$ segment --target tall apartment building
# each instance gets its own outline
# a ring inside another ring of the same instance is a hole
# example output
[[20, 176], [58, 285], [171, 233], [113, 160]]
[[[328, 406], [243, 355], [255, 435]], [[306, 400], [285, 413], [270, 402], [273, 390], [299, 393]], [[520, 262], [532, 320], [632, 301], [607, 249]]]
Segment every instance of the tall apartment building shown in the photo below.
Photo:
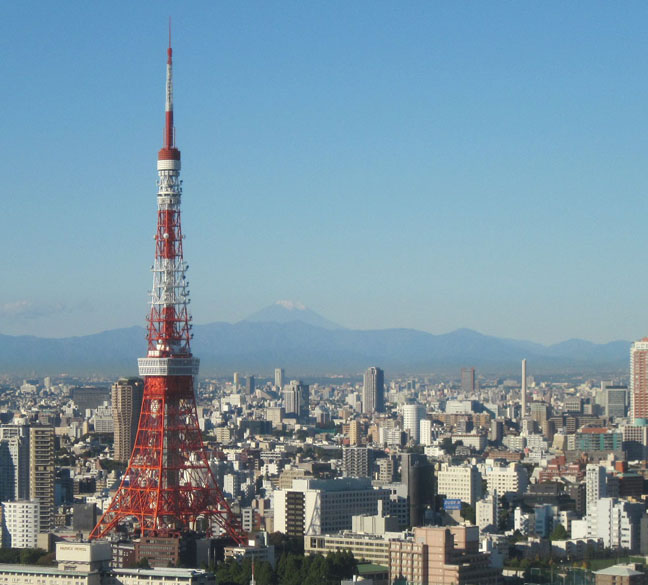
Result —
[[134, 445], [142, 403], [144, 381], [139, 378], [122, 378], [112, 386], [111, 394], [112, 402], [112, 411], [114, 423], [114, 459], [124, 463], [128, 462]]
[[403, 406], [403, 425], [404, 429], [409, 435], [412, 440], [418, 443], [420, 436], [420, 422], [426, 415], [426, 410], [424, 406], [417, 404], [407, 404]]
[[283, 368], [275, 368], [274, 373], [274, 384], [276, 388], [282, 389], [284, 384], [284, 380], [285, 372]]
[[641, 340], [633, 343], [630, 352], [630, 368], [631, 416], [634, 418], [648, 418], [648, 336]]
[[37, 548], [37, 538], [40, 531], [40, 505], [39, 501], [19, 500], [9, 502], [2, 502], [2, 547], [7, 548]]
[[364, 477], [368, 478], [371, 477], [371, 451], [366, 447], [355, 447], [343, 447], [342, 468], [344, 477], [356, 477], [360, 478]]
[[352, 420], [349, 424], [349, 444], [352, 446], [361, 446], [363, 441], [362, 424], [357, 420]]
[[364, 374], [362, 398], [362, 409], [363, 413], [370, 414], [374, 412], [384, 412], [384, 371], [377, 367], [369, 367]]
[[467, 464], [458, 466], [449, 465], [444, 463], [437, 475], [437, 480], [438, 486], [437, 490], [439, 495], [445, 495], [447, 499], [458, 499], [474, 507], [478, 498], [481, 497], [481, 475], [476, 466]]
[[475, 393], [476, 387], [476, 381], [475, 368], [461, 368], [461, 389], [463, 393], [471, 395]]
[[54, 486], [55, 476], [54, 453], [54, 427], [48, 426], [31, 426], [30, 431], [30, 500], [37, 500], [40, 504], [40, 530], [44, 532], [53, 530], [54, 506]]
[[588, 537], [595, 537], [597, 533], [597, 509], [598, 501], [607, 495], [607, 476], [605, 467], [595, 464], [588, 464], [586, 468], [586, 508], [588, 532]]

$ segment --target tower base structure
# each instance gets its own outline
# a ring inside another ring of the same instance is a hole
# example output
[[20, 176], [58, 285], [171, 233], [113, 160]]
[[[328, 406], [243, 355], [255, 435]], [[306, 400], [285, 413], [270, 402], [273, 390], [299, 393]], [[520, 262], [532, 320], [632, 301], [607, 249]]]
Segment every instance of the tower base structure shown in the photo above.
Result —
[[173, 536], [194, 530], [211, 534], [217, 527], [239, 543], [246, 542], [240, 524], [224, 497], [211, 470], [198, 423], [192, 375], [174, 376], [150, 376], [146, 378], [138, 430], [133, 451], [126, 472], [110, 505], [89, 537], [101, 539], [125, 521], [132, 522], [134, 531], [141, 536]]

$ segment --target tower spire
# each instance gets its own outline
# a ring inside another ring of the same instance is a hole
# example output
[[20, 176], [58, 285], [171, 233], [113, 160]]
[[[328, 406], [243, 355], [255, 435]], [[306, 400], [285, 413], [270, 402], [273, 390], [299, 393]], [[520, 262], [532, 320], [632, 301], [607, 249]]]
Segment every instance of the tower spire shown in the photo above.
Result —
[[[165, 119], [164, 142], [163, 149], [159, 152], [158, 160], [167, 160], [170, 158], [180, 158], [179, 152], [175, 147], [175, 132], [173, 116], [173, 85], [172, 62], [171, 25], [171, 19], [169, 19], [169, 45], [167, 51], [166, 89], [165, 114]], [[177, 156], [171, 156], [177, 153]]]

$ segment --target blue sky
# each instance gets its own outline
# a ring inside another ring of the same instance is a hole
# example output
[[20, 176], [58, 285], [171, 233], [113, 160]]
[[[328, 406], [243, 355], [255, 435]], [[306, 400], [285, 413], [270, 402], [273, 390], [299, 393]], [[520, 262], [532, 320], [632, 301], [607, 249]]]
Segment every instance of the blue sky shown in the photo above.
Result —
[[645, 227], [648, 174], [648, 41], [645, 34], [648, 7], [645, 3], [479, 2], [44, 2], [15, 2], [4, 7], [0, 28], [4, 192], [1, 219], [5, 257], [0, 295], [0, 333], [68, 336], [145, 323], [155, 220], [155, 157], [162, 140], [167, 16], [173, 16], [177, 142], [183, 154], [183, 224], [195, 322], [236, 321], [278, 299], [297, 299], [332, 320], [353, 328], [411, 327], [439, 333], [466, 326], [489, 334], [551, 342], [577, 336], [598, 341], [638, 338], [648, 333]]

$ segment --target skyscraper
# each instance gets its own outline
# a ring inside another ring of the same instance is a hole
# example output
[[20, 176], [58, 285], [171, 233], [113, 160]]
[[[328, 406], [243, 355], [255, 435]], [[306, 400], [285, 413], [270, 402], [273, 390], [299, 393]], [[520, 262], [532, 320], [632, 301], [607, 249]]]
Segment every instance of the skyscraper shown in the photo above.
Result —
[[307, 420], [309, 416], [310, 397], [309, 394], [309, 386], [300, 380], [292, 380], [285, 388], [283, 392], [284, 402], [284, 409], [286, 414], [296, 414], [299, 420]]
[[630, 350], [631, 406], [631, 414], [633, 418], [648, 418], [648, 336], [641, 340], [633, 343]]
[[274, 384], [276, 388], [282, 389], [283, 388], [285, 372], [283, 368], [276, 368], [274, 372]]
[[606, 387], [604, 391], [605, 415], [609, 417], [622, 418], [626, 416], [627, 408], [627, 387], [623, 386], [615, 386], [611, 385]]
[[114, 459], [124, 463], [128, 462], [134, 445], [142, 402], [144, 382], [139, 378], [122, 378], [113, 385], [111, 390], [112, 406], [112, 412], [114, 424]]
[[463, 393], [471, 395], [474, 394], [476, 388], [475, 383], [475, 368], [461, 368], [461, 389]]
[[40, 530], [46, 532], [53, 529], [55, 468], [54, 461], [54, 428], [50, 426], [32, 426], [30, 432], [30, 500], [38, 500], [40, 504]]
[[369, 367], [365, 373], [363, 382], [362, 407], [363, 413], [370, 414], [374, 412], [384, 412], [384, 371], [377, 367]]
[[[0, 481], [4, 487], [4, 501], [18, 499], [29, 499], [30, 457], [30, 434], [28, 425], [1, 425], [0, 430], [0, 442], [4, 445], [0, 459], [2, 477]], [[13, 482], [13, 487], [9, 486], [9, 482]]]
[[527, 393], [527, 360], [523, 358], [522, 362], [521, 387], [521, 416], [523, 419], [526, 415]]
[[250, 395], [254, 394], [255, 390], [255, 377], [252, 375], [247, 376], [246, 385], [247, 394]]

